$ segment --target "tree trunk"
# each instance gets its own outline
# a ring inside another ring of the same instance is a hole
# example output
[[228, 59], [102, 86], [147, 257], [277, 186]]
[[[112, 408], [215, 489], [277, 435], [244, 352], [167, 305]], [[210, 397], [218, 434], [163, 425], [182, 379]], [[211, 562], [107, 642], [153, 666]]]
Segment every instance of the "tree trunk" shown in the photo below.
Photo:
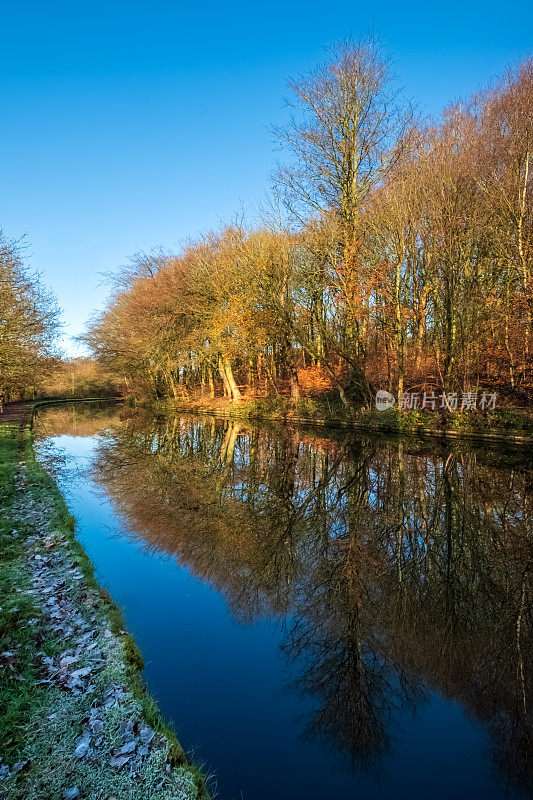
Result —
[[238, 403], [241, 401], [241, 394], [234, 377], [230, 361], [226, 356], [222, 356], [222, 363], [224, 371], [226, 375], [227, 381], [229, 388], [231, 398], [233, 402]]
[[178, 399], [178, 393], [174, 378], [172, 373], [173, 372], [169, 370], [168, 375], [170, 385], [174, 400]]
[[398, 392], [398, 407], [401, 412], [403, 404], [401, 403], [404, 387], [404, 347], [403, 324], [401, 305], [400, 289], [401, 285], [401, 263], [399, 259], [396, 266], [395, 287], [395, 333], [398, 369], [398, 382], [397, 386]]
[[225, 368], [223, 359], [221, 355], [219, 355], [218, 360], [218, 365], [219, 373], [223, 383], [224, 397], [231, 397], [231, 389], [228, 380]]
[[214, 382], [213, 369], [210, 363], [207, 367], [207, 371], [208, 381], [210, 396], [213, 400], [215, 397], [215, 386]]
[[289, 367], [290, 375], [290, 395], [291, 403], [296, 404], [300, 399], [300, 389], [297, 369], [292, 362]]

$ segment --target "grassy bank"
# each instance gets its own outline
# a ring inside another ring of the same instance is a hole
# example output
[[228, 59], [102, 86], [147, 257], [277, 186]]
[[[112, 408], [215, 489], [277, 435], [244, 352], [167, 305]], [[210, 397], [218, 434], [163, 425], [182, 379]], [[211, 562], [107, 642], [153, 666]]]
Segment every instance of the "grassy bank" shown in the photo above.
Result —
[[167, 401], [164, 406], [184, 411], [216, 413], [242, 419], [289, 422], [303, 424], [345, 427], [386, 434], [390, 433], [453, 439], [462, 438], [483, 441], [490, 441], [529, 446], [533, 444], [533, 416], [525, 410], [504, 408], [484, 413], [468, 412], [443, 413], [424, 411], [412, 411], [400, 412], [395, 408], [382, 412], [375, 410], [362, 410], [352, 414], [335, 398], [306, 398], [293, 405], [284, 397], [268, 399], [244, 400], [237, 405], [221, 399], [212, 400], [208, 399], [175, 402]]
[[91, 565], [74, 535], [75, 523], [52, 479], [35, 460], [30, 425], [0, 424], [0, 705], [2, 718], [0, 732], [0, 797], [12, 800], [48, 800], [52, 798], [130, 799], [195, 800], [208, 797], [201, 771], [189, 764], [171, 729], [164, 722], [141, 679], [142, 657], [126, 631], [120, 613], [95, 581]]

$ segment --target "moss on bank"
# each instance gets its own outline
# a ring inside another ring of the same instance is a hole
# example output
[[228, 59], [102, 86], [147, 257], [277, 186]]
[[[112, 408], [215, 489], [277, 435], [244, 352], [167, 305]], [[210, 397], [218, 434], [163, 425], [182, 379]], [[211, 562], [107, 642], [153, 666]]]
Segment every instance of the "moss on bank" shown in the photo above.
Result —
[[189, 763], [171, 728], [164, 721], [141, 678], [142, 655], [125, 629], [122, 614], [95, 581], [92, 565], [74, 535], [75, 523], [54, 481], [35, 460], [30, 426], [0, 425], [0, 706], [3, 712], [0, 733], [0, 797], [16, 800], [46, 800], [73, 791], [72, 797], [100, 800], [110, 797], [198, 800], [209, 797], [203, 775], [197, 767]]

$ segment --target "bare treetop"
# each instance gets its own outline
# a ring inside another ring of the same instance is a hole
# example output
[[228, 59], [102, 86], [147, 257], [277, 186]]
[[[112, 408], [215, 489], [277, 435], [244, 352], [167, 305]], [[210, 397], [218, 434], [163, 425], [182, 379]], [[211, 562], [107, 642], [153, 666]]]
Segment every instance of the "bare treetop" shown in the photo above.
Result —
[[290, 162], [278, 170], [276, 181], [282, 189], [286, 204], [299, 220], [303, 218], [312, 210], [315, 214], [334, 209], [339, 216], [345, 236], [350, 241], [355, 233], [357, 215], [371, 190], [382, 181], [399, 156], [399, 145], [412, 120], [412, 107], [404, 99], [401, 91], [394, 87], [390, 60], [376, 39], [356, 41], [345, 41], [331, 48], [326, 62], [303, 76], [289, 83], [292, 94], [291, 104], [293, 115], [288, 126], [274, 128], [277, 139], [290, 156]]

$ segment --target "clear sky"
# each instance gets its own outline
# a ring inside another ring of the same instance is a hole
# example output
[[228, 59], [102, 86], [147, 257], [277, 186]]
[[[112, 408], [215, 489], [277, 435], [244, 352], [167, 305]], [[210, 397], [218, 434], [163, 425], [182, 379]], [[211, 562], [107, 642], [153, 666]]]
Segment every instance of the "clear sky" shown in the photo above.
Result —
[[438, 3], [418, 2], [297, 1], [180, 3], [167, 0], [0, 0], [0, 226], [13, 238], [27, 234], [29, 263], [41, 270], [64, 310], [66, 347], [75, 352], [69, 337], [80, 333], [92, 310], [102, 306], [107, 290], [100, 275], [125, 262], [132, 253], [158, 246], [170, 248], [251, 208], [262, 199], [277, 155], [267, 125], [284, 119], [285, 79], [307, 70], [323, 57], [323, 46], [342, 38], [375, 30], [394, 57], [400, 82], [425, 113], [436, 114], [450, 101], [473, 92], [517, 60], [533, 52], [533, 2], [464, 0]]

